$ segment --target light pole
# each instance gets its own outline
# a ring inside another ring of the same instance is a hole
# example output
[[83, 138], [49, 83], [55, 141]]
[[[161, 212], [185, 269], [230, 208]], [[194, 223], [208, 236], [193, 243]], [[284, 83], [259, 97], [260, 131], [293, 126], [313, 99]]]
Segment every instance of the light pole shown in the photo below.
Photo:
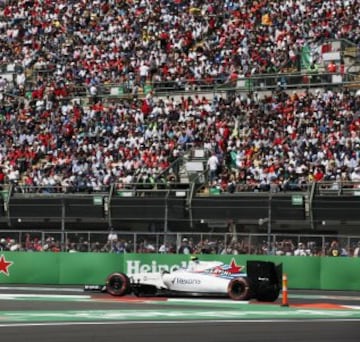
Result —
[[258, 222], [259, 225], [261, 226], [266, 223], [267, 223], [267, 253], [268, 255], [271, 254], [271, 242], [272, 226], [271, 222], [272, 216], [271, 204], [272, 200], [272, 195], [270, 191], [269, 193], [268, 204], [268, 208], [267, 217], [265, 218], [260, 218]]

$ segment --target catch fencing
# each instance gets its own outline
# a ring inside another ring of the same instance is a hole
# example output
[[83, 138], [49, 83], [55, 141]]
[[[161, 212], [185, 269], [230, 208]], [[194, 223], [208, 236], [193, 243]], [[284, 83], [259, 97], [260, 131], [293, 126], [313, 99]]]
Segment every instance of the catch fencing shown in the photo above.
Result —
[[[21, 231], [1, 230], [0, 235], [0, 250], [7, 251], [61, 252], [77, 252], [122, 253], [190, 254], [239, 255], [237, 254], [292, 256], [290, 255], [307, 256], [353, 256], [360, 245], [360, 236], [301, 234], [264, 234], [242, 233], [233, 232], [229, 233], [180, 232], [176, 233], [138, 232], [128, 232], [112, 230], [102, 231], [73, 231], [69, 232], [59, 231]], [[338, 250], [335, 255], [334, 250]]]

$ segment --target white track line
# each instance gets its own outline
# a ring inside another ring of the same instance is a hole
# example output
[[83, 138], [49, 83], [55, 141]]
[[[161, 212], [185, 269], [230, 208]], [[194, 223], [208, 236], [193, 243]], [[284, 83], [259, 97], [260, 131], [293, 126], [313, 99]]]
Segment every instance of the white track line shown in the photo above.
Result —
[[127, 325], [150, 324], [152, 325], [157, 324], [161, 325], [164, 324], [174, 324], [185, 325], [200, 324], [227, 323], [293, 323], [291, 324], [299, 323], [303, 323], [316, 324], [319, 322], [360, 322], [359, 318], [353, 319], [346, 318], [342, 319], [340, 318], [338, 319], [296, 319], [298, 320], [290, 319], [272, 320], [272, 319], [230, 320], [203, 320], [181, 321], [124, 321], [102, 322], [55, 322], [33, 323], [24, 323], [4, 324], [0, 324], [0, 328], [17, 327], [21, 327], [56, 326], [73, 326], [82, 325], [80, 326], [89, 325]]
[[210, 299], [188, 298], [190, 299], [185, 298], [181, 299], [177, 298], [168, 298], [167, 302], [173, 302], [196, 303], [217, 303], [230, 304], [228, 303], [235, 304], [247, 304], [250, 302], [248, 301], [235, 301], [214, 299]]
[[33, 291], [40, 292], [44, 291], [49, 292], [51, 291], [56, 292], [84, 292], [84, 289], [82, 289], [80, 284], [79, 287], [75, 288], [70, 288], [50, 287], [37, 287], [13, 286], [9, 287], [3, 286], [0, 287], [0, 290], [8, 290], [19, 291], [17, 290], [24, 291]]
[[0, 300], [8, 299], [25, 298], [35, 298], [33, 297], [39, 298], [60, 299], [91, 299], [91, 296], [85, 295], [62, 295], [42, 294], [22, 294], [6, 293], [4, 294], [0, 294]]

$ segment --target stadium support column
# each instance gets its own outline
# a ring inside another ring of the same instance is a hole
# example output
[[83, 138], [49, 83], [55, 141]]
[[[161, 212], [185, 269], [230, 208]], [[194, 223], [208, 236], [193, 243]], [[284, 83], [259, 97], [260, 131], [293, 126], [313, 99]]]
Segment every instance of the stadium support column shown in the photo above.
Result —
[[164, 222], [164, 245], [166, 246], [167, 241], [168, 223], [168, 199], [170, 191], [171, 190], [168, 190], [165, 195], [165, 205]]
[[272, 211], [271, 206], [272, 198], [272, 194], [271, 189], [269, 193], [268, 204], [268, 209], [267, 228], [267, 254], [270, 255], [271, 253], [271, 242], [272, 226], [272, 222], [271, 224], [272, 218]]
[[62, 197], [61, 204], [62, 208], [61, 213], [61, 251], [65, 252], [65, 218], [66, 214], [65, 205], [65, 199], [66, 198]]

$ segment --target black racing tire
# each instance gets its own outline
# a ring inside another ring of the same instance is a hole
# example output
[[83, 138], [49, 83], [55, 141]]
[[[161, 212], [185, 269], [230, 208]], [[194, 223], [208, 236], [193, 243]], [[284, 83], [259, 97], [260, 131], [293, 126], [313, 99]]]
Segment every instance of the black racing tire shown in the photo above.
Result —
[[256, 297], [257, 301], [268, 302], [274, 302], [278, 299], [280, 292], [280, 287], [276, 284], [260, 284], [260, 285], [257, 290]]
[[108, 276], [106, 280], [106, 291], [110, 294], [114, 296], [122, 296], [129, 293], [131, 288], [130, 281], [127, 275], [123, 273], [113, 273]]
[[229, 297], [233, 300], [239, 301], [244, 300], [249, 300], [251, 297], [251, 292], [249, 279], [246, 277], [240, 277], [231, 280], [228, 285], [228, 289], [227, 290]]

